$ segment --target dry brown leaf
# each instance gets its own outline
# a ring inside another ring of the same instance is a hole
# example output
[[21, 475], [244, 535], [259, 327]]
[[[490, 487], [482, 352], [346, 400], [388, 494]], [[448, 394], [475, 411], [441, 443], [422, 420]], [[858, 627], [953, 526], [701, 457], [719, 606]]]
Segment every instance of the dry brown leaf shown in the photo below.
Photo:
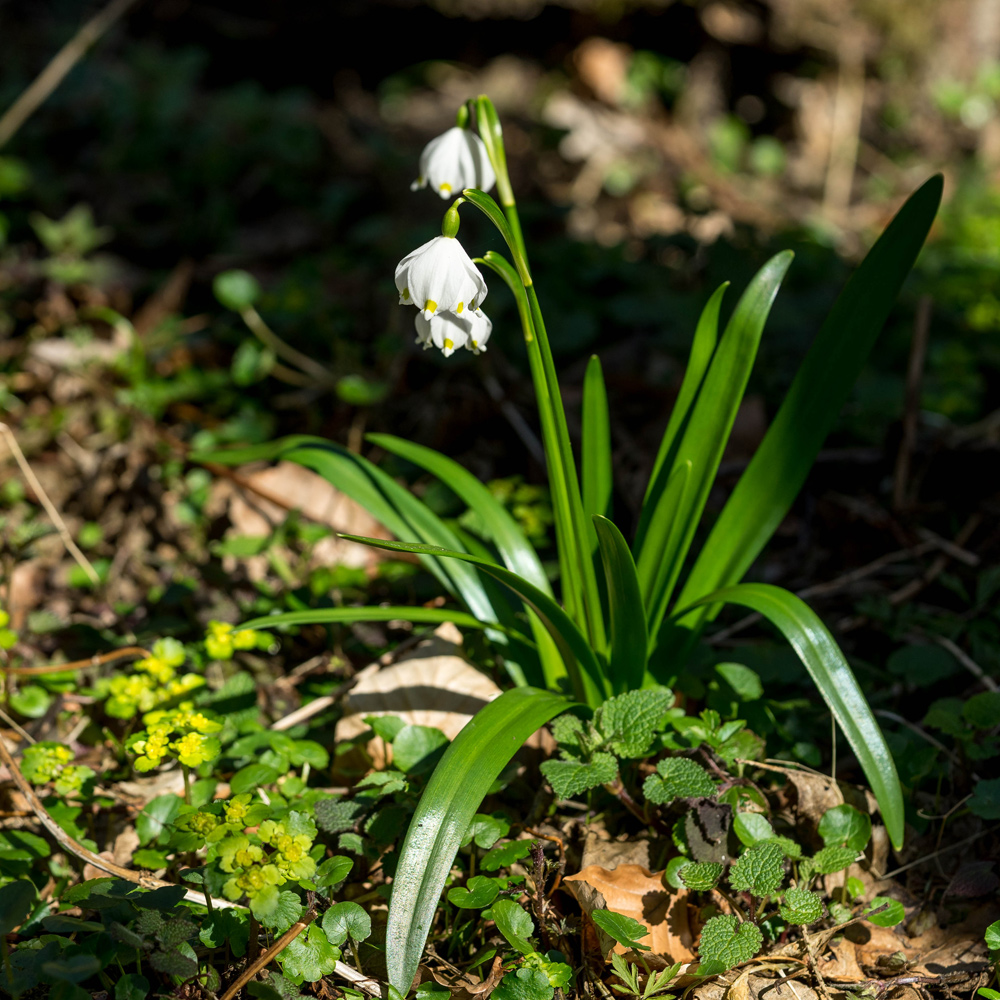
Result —
[[837, 783], [831, 778], [818, 774], [789, 768], [785, 772], [789, 784], [795, 789], [797, 801], [797, 813], [815, 826], [827, 810], [843, 803], [844, 797]]
[[599, 866], [607, 870], [613, 870], [623, 864], [637, 865], [648, 868], [650, 858], [649, 841], [641, 839], [633, 839], [622, 841], [610, 840], [606, 832], [590, 828], [587, 833], [581, 859], [581, 868], [585, 869], [590, 866]]
[[[393, 537], [363, 507], [338, 490], [319, 475], [295, 463], [281, 462], [274, 466], [240, 473], [241, 479], [253, 486], [252, 490], [243, 489], [226, 480], [219, 480], [214, 487], [213, 505], [228, 499], [228, 515], [232, 525], [225, 537], [244, 536], [257, 537], [269, 535], [287, 516], [290, 509], [298, 510], [315, 522], [339, 532], [382, 538]], [[314, 565], [341, 565], [357, 568], [369, 568], [385, 557], [378, 549], [334, 537], [320, 539], [313, 548], [312, 561]], [[240, 564], [254, 580], [261, 578], [268, 572], [268, 558], [263, 555], [240, 559]], [[223, 560], [224, 568], [230, 569], [227, 562], [236, 558], [227, 556]]]
[[[688, 921], [687, 904], [688, 890], [674, 890], [664, 885], [661, 872], [655, 874], [640, 865], [620, 864], [612, 870], [592, 864], [576, 874], [564, 877], [564, 883], [588, 916], [595, 910], [603, 907], [632, 918], [648, 927], [650, 932], [639, 941], [650, 946], [651, 952], [642, 954], [652, 967], [662, 968], [675, 962], [687, 963], [694, 960], [693, 935]], [[628, 949], [616, 944], [613, 951], [627, 955]]]
[[[353, 739], [369, 728], [364, 721], [365, 716], [396, 715], [406, 723], [438, 728], [452, 740], [477, 711], [500, 694], [500, 689], [493, 681], [455, 653], [460, 648], [439, 631], [435, 639], [421, 645], [406, 658], [361, 680], [344, 699], [344, 715], [336, 725], [335, 738], [338, 742]], [[385, 750], [389, 750], [381, 739], [372, 739], [366, 748], [375, 767], [382, 768], [387, 764]], [[452, 635], [459, 634], [451, 625]]]

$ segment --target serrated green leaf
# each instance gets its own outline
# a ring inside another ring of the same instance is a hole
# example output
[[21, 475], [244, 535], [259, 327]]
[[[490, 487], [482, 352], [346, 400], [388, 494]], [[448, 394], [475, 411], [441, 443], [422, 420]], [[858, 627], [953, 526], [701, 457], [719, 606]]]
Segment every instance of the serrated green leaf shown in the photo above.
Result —
[[643, 786], [643, 794], [647, 800], [656, 804], [666, 804], [678, 798], [712, 797], [715, 793], [716, 785], [704, 768], [688, 758], [678, 757], [670, 757], [657, 762], [657, 774], [647, 776]]
[[858, 857], [859, 852], [847, 847], [826, 847], [815, 854], [811, 860], [814, 871], [820, 874], [831, 874], [847, 868]]
[[314, 813], [317, 824], [325, 832], [333, 834], [351, 830], [366, 812], [371, 808], [371, 804], [356, 800], [341, 800], [329, 798], [320, 800], [314, 807]]
[[740, 922], [735, 915], [728, 914], [714, 917], [707, 921], [703, 929], [699, 946], [699, 957], [702, 962], [721, 963], [726, 970], [748, 961], [758, 953], [763, 943], [763, 935], [759, 928], [748, 922]]
[[618, 756], [624, 758], [638, 758], [647, 755], [662, 726], [666, 714], [672, 706], [674, 697], [669, 689], [661, 686], [628, 691], [610, 698], [595, 711], [594, 722], [595, 726], [608, 742], [612, 751]]
[[721, 863], [709, 862], [687, 864], [680, 867], [677, 873], [680, 882], [685, 886], [696, 891], [709, 891], [717, 886], [725, 868]]
[[642, 951], [650, 951], [650, 945], [642, 944], [640, 939], [649, 935], [650, 931], [647, 926], [632, 918], [620, 913], [604, 909], [596, 909], [590, 914], [594, 923], [619, 944], [631, 949]]
[[843, 846], [859, 852], [865, 849], [871, 837], [871, 821], [869, 816], [847, 804], [841, 804], [827, 810], [821, 818], [818, 827], [818, 831], [826, 846]]
[[611, 753], [599, 752], [593, 754], [590, 763], [552, 760], [543, 762], [540, 766], [540, 770], [559, 799], [569, 799], [589, 790], [614, 781], [618, 774], [618, 764], [616, 759]]
[[745, 845], [750, 846], [760, 841], [773, 840], [775, 836], [774, 831], [770, 823], [763, 814], [754, 812], [736, 812], [733, 823], [733, 829], [740, 841]]
[[790, 888], [785, 891], [783, 901], [779, 909], [782, 917], [788, 924], [806, 925], [814, 922], [822, 917], [823, 911], [822, 899], [819, 894], [805, 889], [797, 888]]
[[280, 934], [285, 932], [302, 916], [304, 909], [302, 902], [294, 892], [283, 890], [278, 893], [277, 902], [275, 906], [264, 919], [257, 917], [262, 925], [271, 929]]
[[150, 985], [147, 979], [140, 974], [132, 973], [125, 973], [115, 984], [115, 1000], [145, 1000], [149, 993]]
[[729, 871], [729, 882], [735, 891], [747, 891], [756, 896], [766, 896], [776, 891], [784, 878], [784, 853], [777, 844], [765, 841], [756, 843], [745, 851]]
[[534, 922], [529, 914], [517, 903], [509, 899], [504, 899], [496, 901], [492, 908], [492, 916], [497, 928], [512, 947], [526, 956], [535, 951], [527, 939], [534, 933]]

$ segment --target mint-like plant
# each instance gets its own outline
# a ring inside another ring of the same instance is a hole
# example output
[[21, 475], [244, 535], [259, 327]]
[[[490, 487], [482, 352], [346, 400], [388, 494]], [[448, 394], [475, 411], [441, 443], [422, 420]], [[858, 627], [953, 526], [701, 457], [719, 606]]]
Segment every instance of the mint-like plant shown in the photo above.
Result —
[[[611, 519], [612, 472], [610, 423], [600, 361], [592, 357], [584, 381], [580, 450], [574, 452], [539, 297], [508, 173], [500, 121], [487, 96], [461, 108], [456, 127], [467, 132], [435, 146], [421, 172], [440, 194], [467, 180], [469, 163], [445, 163], [446, 156], [480, 148], [470, 132], [473, 122], [492, 169], [475, 175], [484, 185], [495, 179], [499, 203], [478, 187], [466, 187], [446, 211], [440, 234], [402, 259], [394, 274], [401, 305], [413, 311], [417, 342], [449, 355], [463, 348], [477, 354], [497, 340], [481, 307], [488, 291], [480, 266], [500, 278], [515, 299], [536, 394], [552, 502], [560, 588], [558, 601], [541, 561], [515, 519], [477, 478], [445, 455], [388, 434], [371, 435], [373, 444], [435, 475], [481, 517], [483, 537], [468, 541], [375, 464], [322, 438], [294, 437], [261, 447], [201, 455], [201, 460], [231, 464], [270, 458], [297, 461], [331, 480], [396, 534], [396, 542], [346, 536], [387, 549], [415, 554], [463, 608], [381, 607], [306, 610], [246, 622], [243, 627], [400, 619], [482, 630], [498, 651], [515, 687], [483, 708], [446, 751], [423, 794], [400, 852], [390, 905], [388, 971], [394, 989], [408, 990], [463, 831], [490, 786], [524, 738], [575, 702], [594, 712], [593, 724], [610, 748], [600, 748], [581, 735], [581, 755], [548, 772], [567, 794], [610, 773], [608, 754], [633, 755], [632, 729], [598, 721], [596, 713], [610, 699], [669, 681], [704, 627], [725, 603], [758, 611], [783, 633], [806, 667], [843, 732], [876, 795], [892, 842], [899, 846], [903, 835], [902, 797], [893, 762], [875, 719], [842, 653], [818, 617], [800, 599], [777, 586], [739, 583], [790, 508], [871, 349], [937, 211], [942, 179], [932, 178], [907, 202], [850, 280], [820, 331], [765, 438], [696, 556], [690, 551], [754, 362], [768, 313], [792, 258], [789, 252], [776, 255], [752, 278], [720, 334], [719, 320], [725, 284], [709, 298], [695, 331], [688, 368], [649, 479], [636, 534], [629, 542]], [[473, 260], [458, 240], [460, 208], [470, 205], [484, 214], [501, 235], [510, 256], [493, 251]], [[725, 734], [717, 719], [701, 723], [721, 747], [742, 727]], [[732, 930], [732, 954], [742, 954], [753, 934]], [[740, 756], [732, 744], [722, 759]]]

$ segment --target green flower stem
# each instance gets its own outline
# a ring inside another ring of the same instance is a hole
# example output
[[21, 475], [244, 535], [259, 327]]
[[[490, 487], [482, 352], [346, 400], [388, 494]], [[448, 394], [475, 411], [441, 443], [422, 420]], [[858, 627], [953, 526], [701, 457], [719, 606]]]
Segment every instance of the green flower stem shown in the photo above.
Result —
[[332, 375], [325, 367], [288, 344], [275, 334], [252, 305], [240, 311], [241, 317], [252, 333], [278, 356], [290, 362], [321, 384], [329, 384], [332, 380]]
[[191, 805], [190, 794], [190, 769], [182, 763], [181, 765], [183, 777], [183, 799], [186, 805]]

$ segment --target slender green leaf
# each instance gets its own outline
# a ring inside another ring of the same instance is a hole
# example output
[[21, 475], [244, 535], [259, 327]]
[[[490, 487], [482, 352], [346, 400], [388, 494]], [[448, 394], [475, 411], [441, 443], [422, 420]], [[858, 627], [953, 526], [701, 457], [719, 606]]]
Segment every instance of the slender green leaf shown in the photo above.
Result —
[[[725, 282], [717, 288], [703, 309], [697, 325], [683, 381], [660, 445], [644, 498], [644, 515], [648, 504], [651, 511], [656, 507], [656, 494], [665, 486], [668, 476], [660, 480], [661, 471], [666, 463], [668, 472], [671, 466], [671, 453], [686, 422], [698, 394], [718, 341], [718, 324], [722, 301], [730, 282]], [[641, 546], [643, 527], [637, 537], [637, 548]]]
[[594, 515], [609, 516], [613, 481], [612, 473], [610, 429], [606, 392], [599, 358], [595, 355], [589, 359], [583, 385], [581, 467], [583, 508], [586, 518]]
[[636, 571], [628, 545], [618, 528], [607, 518], [595, 514], [593, 520], [596, 528], [609, 601], [611, 642], [609, 671], [612, 689], [617, 693], [641, 688], [645, 673], [647, 649], [646, 619]]
[[[480, 260], [504, 280], [514, 296], [524, 334], [540, 420], [551, 493], [563, 604], [570, 618], [590, 631], [587, 615], [587, 600], [582, 558], [585, 552], [592, 579], [594, 577], [589, 536], [576, 532], [573, 516], [571, 493], [575, 490], [579, 502], [579, 491], [573, 470], [572, 489], [567, 489], [568, 480], [565, 459], [569, 445], [561, 399], [553, 368], [550, 379], [536, 331], [536, 317], [540, 325], [542, 321], [535, 296], [529, 301], [528, 291], [512, 265], [500, 254], [490, 250]], [[588, 542], [581, 552], [582, 539]]]
[[901, 788], [893, 759], [880, 729], [851, 669], [835, 641], [817, 615], [798, 597], [778, 587], [766, 584], [741, 584], [712, 593], [692, 606], [732, 603], [747, 607], [761, 614], [780, 630], [807, 669], [857, 758], [876, 797], [891, 841], [898, 850], [902, 846], [904, 830], [904, 812]]
[[[935, 217], [942, 193], [942, 177], [934, 176], [909, 198], [849, 280], [810, 349], [774, 421], [715, 524], [687, 580], [678, 603], [685, 606], [709, 592], [738, 582], [778, 527], [798, 493], [823, 442], [838, 415], [871, 350]], [[704, 619], [710, 612], [707, 608], [696, 617]]]
[[[656, 516], [680, 517], [680, 530], [668, 532], [669, 547], [665, 549], [649, 543], [668, 534], [661, 529], [640, 543], [637, 560], [640, 580], [657, 579], [657, 565], [665, 564], [668, 575], [657, 587], [656, 613], [668, 603], [708, 497], [752, 368], [768, 313], [793, 256], [788, 250], [774, 256], [757, 273], [741, 297], [714, 354], [678, 444], [671, 470], [690, 460], [692, 468], [690, 482], [677, 515], [656, 506]], [[649, 629], [653, 634], [658, 629], [661, 617], [649, 617]], [[643, 593], [649, 599], [650, 591]]]
[[609, 693], [607, 680], [599, 662], [588, 642], [576, 625], [556, 602], [529, 582], [506, 569], [478, 556], [437, 546], [385, 540], [341, 533], [340, 537], [384, 549], [447, 557], [475, 564], [516, 593], [539, 618], [560, 649], [573, 687], [574, 696], [592, 706], [600, 704]]
[[395, 943], [386, 953], [389, 982], [405, 996], [417, 969], [440, 896], [462, 838], [491, 784], [527, 737], [569, 706], [566, 698], [534, 688], [519, 688], [508, 691], [479, 711], [456, 737], [433, 773], [417, 807], [403, 844], [393, 884], [386, 939]]
[[515, 520], [482, 482], [460, 464], [434, 450], [389, 434], [369, 434], [368, 440], [387, 451], [415, 464], [434, 475], [482, 517], [490, 532], [490, 536], [507, 567], [551, 596], [551, 586], [536, 552]]
[[[686, 459], [675, 466], [663, 490], [658, 493], [645, 544], [653, 551], [675, 553], [674, 558], [680, 558], [680, 537], [685, 527], [684, 511], [692, 474], [692, 462]], [[669, 557], [657, 561], [650, 559], [640, 562], [638, 569], [639, 584], [647, 619], [650, 641], [656, 637], [656, 623], [662, 620], [668, 606], [672, 581], [677, 578]]]
[[[399, 620], [425, 624], [452, 623], [459, 627], [479, 630], [505, 628], [493, 623], [484, 623], [468, 613], [457, 609], [431, 608], [420, 606], [350, 606], [348, 607], [320, 608], [261, 616], [241, 623], [240, 627], [250, 629], [267, 629], [283, 626], [350, 623], [357, 621], [386, 621]], [[505, 629], [525, 643], [532, 641], [522, 634]]]

